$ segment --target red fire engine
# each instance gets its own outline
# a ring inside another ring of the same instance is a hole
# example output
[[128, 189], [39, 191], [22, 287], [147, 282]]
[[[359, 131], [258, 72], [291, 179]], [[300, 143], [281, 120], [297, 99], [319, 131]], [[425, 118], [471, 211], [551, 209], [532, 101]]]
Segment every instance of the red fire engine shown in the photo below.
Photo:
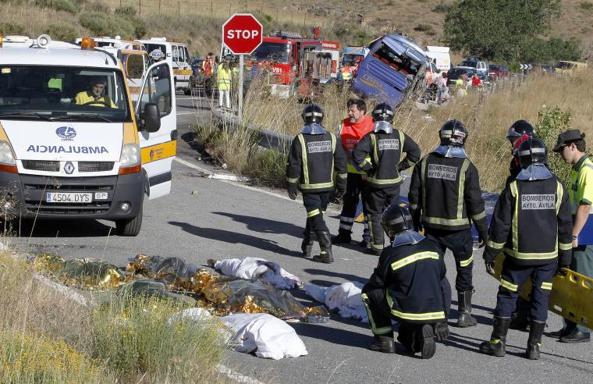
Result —
[[283, 97], [287, 97], [296, 94], [302, 97], [312, 96], [317, 85], [325, 84], [332, 79], [337, 78], [340, 52], [340, 43], [336, 41], [327, 41], [316, 39], [307, 39], [296, 33], [284, 32], [278, 32], [270, 36], [263, 38], [263, 42], [254, 52], [248, 61], [258, 74], [265, 74], [267, 83], [271, 86], [271, 93]]

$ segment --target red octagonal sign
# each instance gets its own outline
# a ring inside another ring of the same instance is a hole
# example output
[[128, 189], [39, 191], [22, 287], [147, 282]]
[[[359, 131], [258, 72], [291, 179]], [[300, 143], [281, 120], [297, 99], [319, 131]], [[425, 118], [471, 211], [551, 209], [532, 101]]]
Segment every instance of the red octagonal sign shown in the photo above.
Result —
[[246, 54], [250, 54], [262, 43], [263, 35], [263, 25], [251, 14], [244, 14], [235, 14], [228, 19], [224, 24], [222, 28], [223, 38], [223, 42], [233, 54], [237, 55]]

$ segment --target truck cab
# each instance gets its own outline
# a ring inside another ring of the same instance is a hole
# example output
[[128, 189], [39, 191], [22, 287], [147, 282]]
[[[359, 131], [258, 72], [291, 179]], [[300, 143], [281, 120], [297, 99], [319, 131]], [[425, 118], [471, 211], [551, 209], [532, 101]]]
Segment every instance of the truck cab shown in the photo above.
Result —
[[36, 39], [0, 37], [0, 187], [8, 191], [13, 200], [6, 207], [17, 217], [44, 219], [99, 219], [114, 220], [119, 235], [134, 236], [140, 232], [145, 197], [151, 199], [168, 194], [171, 187], [171, 165], [176, 152], [176, 119], [172, 69], [167, 62], [156, 63], [149, 67], [143, 77], [136, 104], [132, 100], [122, 62], [112, 53], [96, 48], [93, 39], [83, 39], [81, 46], [60, 42], [53, 42], [49, 36], [43, 35]]

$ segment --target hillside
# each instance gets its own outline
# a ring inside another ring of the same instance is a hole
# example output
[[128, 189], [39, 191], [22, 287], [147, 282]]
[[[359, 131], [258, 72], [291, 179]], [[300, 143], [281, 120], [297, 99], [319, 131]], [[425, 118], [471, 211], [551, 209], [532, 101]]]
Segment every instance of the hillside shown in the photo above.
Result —
[[[420, 44], [440, 44], [442, 40], [442, 29], [447, 8], [453, 0], [372, 0], [354, 3], [343, 0], [320, 2], [313, 0], [290, 1], [280, 0], [189, 0], [180, 1], [146, 0], [0, 0], [4, 10], [0, 16], [0, 32], [37, 35], [46, 31], [61, 39], [91, 34], [120, 34], [124, 37], [133, 37], [126, 35], [166, 36], [171, 39], [190, 42], [191, 50], [202, 55], [207, 51], [217, 51], [220, 43], [220, 26], [229, 15], [236, 12], [253, 12], [264, 24], [266, 32], [278, 29], [295, 30], [306, 33], [314, 26], [320, 26], [325, 37], [338, 39], [345, 44], [355, 45], [365, 43], [378, 34], [391, 31], [400, 31], [412, 37]], [[593, 0], [562, 0], [562, 16], [553, 22], [550, 34], [567, 38], [575, 38], [581, 41], [586, 55], [593, 51]], [[123, 7], [126, 18], [114, 17], [113, 10]]]

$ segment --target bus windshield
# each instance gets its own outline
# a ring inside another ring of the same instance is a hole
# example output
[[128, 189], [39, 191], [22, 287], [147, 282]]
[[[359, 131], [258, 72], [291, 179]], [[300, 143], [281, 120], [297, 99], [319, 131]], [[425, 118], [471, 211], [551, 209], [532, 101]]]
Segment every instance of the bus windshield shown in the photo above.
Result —
[[401, 72], [415, 76], [420, 68], [422, 64], [417, 62], [404, 55], [399, 55], [394, 51], [386, 44], [382, 43], [380, 47], [373, 53], [373, 55], [388, 65]]
[[64, 121], [94, 121], [125, 122], [132, 121], [129, 106], [121, 71], [95, 68], [48, 66], [22, 66], [0, 65], [0, 119], [34, 119]]

